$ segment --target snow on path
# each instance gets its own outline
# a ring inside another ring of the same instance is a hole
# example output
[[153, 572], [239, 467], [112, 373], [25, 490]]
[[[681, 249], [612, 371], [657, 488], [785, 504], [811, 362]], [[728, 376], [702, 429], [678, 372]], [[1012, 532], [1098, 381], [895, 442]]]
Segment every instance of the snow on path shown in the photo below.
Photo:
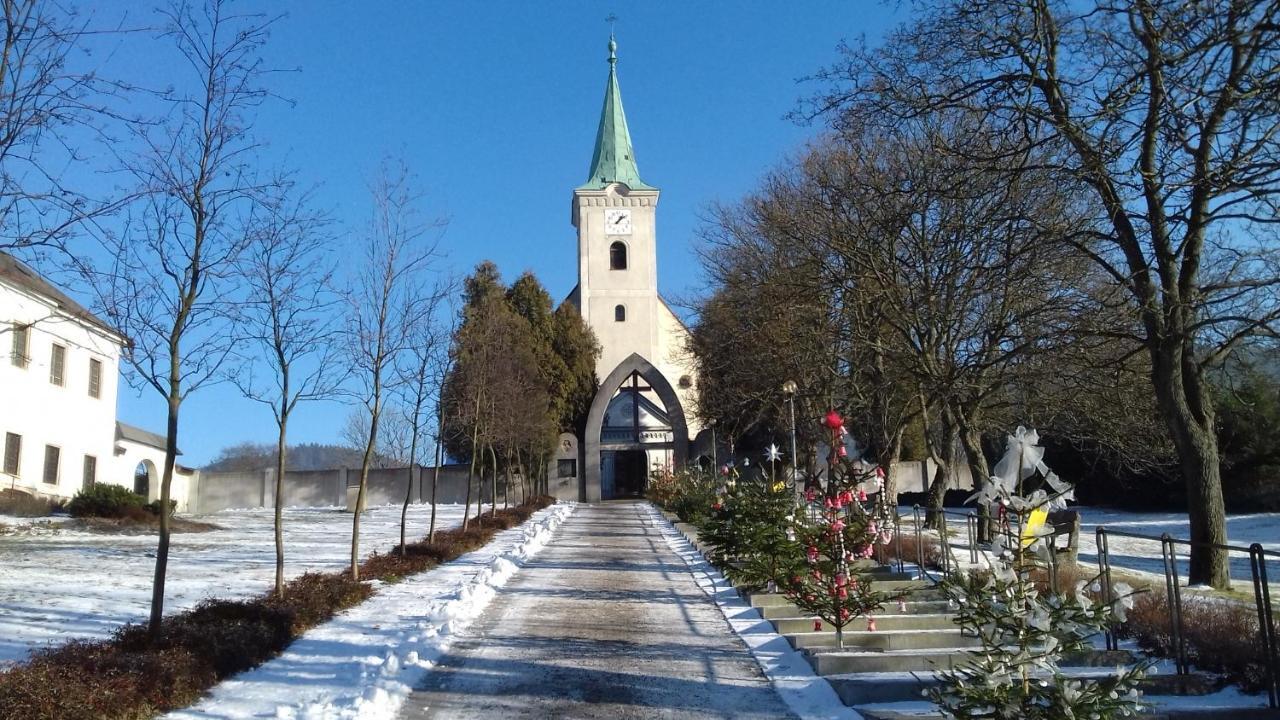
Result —
[[449, 647], [455, 635], [473, 621], [518, 568], [542, 549], [558, 526], [576, 507], [571, 503], [561, 503], [535, 513], [525, 524], [497, 534], [485, 547], [436, 568], [394, 584], [376, 583], [377, 593], [366, 602], [307, 632], [276, 658], [216, 686], [207, 697], [193, 707], [163, 716], [172, 720], [200, 720], [274, 717], [286, 720], [388, 719], [394, 717], [411, 688]]
[[555, 542], [505, 587], [484, 615], [447, 653], [405, 702], [402, 719], [467, 720], [565, 718], [609, 720], [700, 720], [730, 718], [739, 720], [793, 717], [747, 650], [662, 536], [663, 526], [650, 516], [647, 503], [618, 501], [580, 507], [558, 533]]
[[[8, 534], [0, 535], [0, 667], [23, 660], [32, 649], [77, 638], [103, 638], [125, 623], [145, 620], [149, 611], [157, 536], [92, 533], [60, 527], [58, 523], [14, 523]], [[267, 509], [228, 510], [198, 518], [224, 528], [207, 533], [175, 533], [172, 538], [166, 585], [166, 613], [188, 609], [206, 598], [239, 599], [268, 591], [274, 582], [273, 510]], [[337, 507], [320, 508], [289, 508], [284, 511], [286, 577], [293, 578], [307, 571], [340, 569], [349, 563], [352, 515]], [[364, 555], [398, 545], [400, 505], [372, 507], [362, 520], [361, 550]], [[409, 536], [416, 539], [426, 534], [431, 505], [411, 505], [408, 520]], [[439, 505], [437, 527], [448, 528], [461, 524], [462, 505]]]
[[668, 545], [686, 564], [702, 590], [714, 600], [735, 633], [746, 644], [775, 689], [793, 713], [802, 718], [825, 718], [845, 720], [858, 720], [863, 716], [843, 703], [826, 680], [815, 674], [810, 664], [785, 638], [776, 633], [772, 624], [762, 618], [758, 610], [749, 605], [726, 578], [660, 513], [650, 505], [648, 511], [659, 526]]

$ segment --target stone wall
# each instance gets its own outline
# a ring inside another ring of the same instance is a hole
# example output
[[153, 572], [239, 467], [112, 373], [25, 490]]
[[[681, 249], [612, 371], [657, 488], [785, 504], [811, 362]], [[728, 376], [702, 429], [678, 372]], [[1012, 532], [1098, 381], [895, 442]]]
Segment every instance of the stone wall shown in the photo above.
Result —
[[[274, 495], [274, 470], [256, 470], [235, 472], [200, 472], [196, 491], [186, 510], [192, 514], [205, 514], [231, 508], [272, 507]], [[348, 487], [359, 487], [359, 468], [338, 468], [327, 470], [305, 471], [287, 471], [284, 486], [285, 506], [348, 506]], [[366, 506], [404, 502], [410, 471], [406, 468], [371, 469], [366, 489]], [[437, 495], [438, 502], [446, 504], [462, 503], [466, 497], [467, 465], [445, 465], [440, 468]], [[435, 468], [420, 466], [413, 470], [412, 502], [430, 502]], [[488, 498], [488, 486], [483, 490]]]

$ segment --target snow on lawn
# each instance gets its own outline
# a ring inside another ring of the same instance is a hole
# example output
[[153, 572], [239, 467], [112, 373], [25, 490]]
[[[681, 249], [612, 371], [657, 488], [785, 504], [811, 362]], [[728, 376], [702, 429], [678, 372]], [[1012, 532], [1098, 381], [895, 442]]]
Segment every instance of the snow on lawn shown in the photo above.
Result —
[[173, 720], [225, 720], [269, 717], [300, 720], [333, 720], [344, 719], [388, 720], [395, 717], [405, 698], [449, 647], [455, 636], [479, 616], [503, 584], [550, 540], [555, 528], [573, 511], [574, 503], [561, 503], [535, 513], [525, 524], [497, 534], [486, 546], [443, 565], [393, 584], [375, 583], [379, 591], [366, 602], [307, 632], [276, 658], [219, 684], [198, 704], [165, 716]]
[[[59, 527], [59, 523], [32, 523], [24, 519], [0, 517], [0, 524], [11, 525], [8, 534], [0, 535], [0, 667], [24, 659], [31, 650], [75, 638], [103, 638], [124, 623], [145, 620], [149, 613], [156, 536], [91, 533]], [[267, 591], [275, 581], [272, 509], [228, 510], [198, 518], [224, 528], [206, 533], [175, 533], [172, 537], [166, 584], [166, 613], [189, 608], [207, 598], [243, 598]], [[321, 508], [289, 508], [283, 512], [287, 576], [291, 578], [311, 570], [336, 570], [349, 564], [352, 515], [337, 507]], [[399, 505], [372, 507], [361, 522], [361, 552], [366, 555], [376, 550], [385, 552], [399, 542]], [[407, 532], [412, 540], [425, 535], [429, 521], [430, 505], [411, 505]], [[461, 524], [462, 505], [440, 505], [436, 527], [447, 528]]]
[[[1186, 513], [1175, 512], [1144, 513], [1083, 506], [1075, 508], [1081, 515], [1080, 558], [1082, 562], [1097, 563], [1096, 530], [1099, 525], [1108, 529], [1158, 537], [1166, 533], [1175, 538], [1188, 539], [1190, 530]], [[1258, 513], [1227, 516], [1227, 532], [1230, 545], [1246, 547], [1253, 543], [1261, 543], [1266, 550], [1280, 551], [1280, 513]], [[1112, 565], [1160, 575], [1164, 572], [1160, 542], [1108, 535], [1108, 548]], [[1251, 583], [1251, 577], [1247, 552], [1232, 552], [1231, 557], [1231, 575], [1233, 580]], [[1280, 580], [1280, 557], [1268, 561], [1268, 577], [1273, 581]], [[1185, 577], [1187, 570], [1187, 546], [1178, 548], [1179, 572]]]

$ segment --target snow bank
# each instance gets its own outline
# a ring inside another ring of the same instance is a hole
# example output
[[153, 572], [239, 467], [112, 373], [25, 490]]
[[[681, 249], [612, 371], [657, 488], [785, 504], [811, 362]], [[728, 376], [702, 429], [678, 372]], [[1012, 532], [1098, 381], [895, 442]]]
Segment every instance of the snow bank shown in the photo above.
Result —
[[454, 637], [478, 617], [497, 592], [525, 562], [545, 546], [560, 523], [571, 513], [575, 505], [567, 502], [539, 511], [525, 524], [500, 533], [484, 547], [434, 569], [393, 584], [379, 584], [376, 596], [305, 634], [278, 657], [216, 686], [204, 700], [192, 707], [164, 716], [172, 719], [193, 720], [273, 717], [285, 720], [393, 719], [407, 696], [452, 643]]
[[702, 590], [713, 599], [734, 632], [747, 646], [776, 691], [793, 713], [802, 718], [826, 718], [844, 720], [860, 720], [862, 715], [844, 705], [826, 680], [815, 674], [806, 659], [791, 647], [785, 638], [776, 633], [771, 623], [763, 619], [758, 611], [742, 599], [729, 581], [713, 566], [654, 507], [648, 506], [648, 511], [671, 549], [681, 557]]

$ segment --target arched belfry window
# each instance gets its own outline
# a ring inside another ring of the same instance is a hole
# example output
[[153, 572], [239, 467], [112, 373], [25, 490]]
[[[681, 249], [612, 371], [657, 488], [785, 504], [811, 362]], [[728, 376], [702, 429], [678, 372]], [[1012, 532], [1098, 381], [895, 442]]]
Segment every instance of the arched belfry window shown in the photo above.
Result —
[[626, 319], [626, 309], [624, 305], [616, 305], [615, 308], [615, 322], [624, 322]]
[[614, 241], [610, 247], [610, 270], [623, 270], [627, 269], [627, 247], [622, 241]]

